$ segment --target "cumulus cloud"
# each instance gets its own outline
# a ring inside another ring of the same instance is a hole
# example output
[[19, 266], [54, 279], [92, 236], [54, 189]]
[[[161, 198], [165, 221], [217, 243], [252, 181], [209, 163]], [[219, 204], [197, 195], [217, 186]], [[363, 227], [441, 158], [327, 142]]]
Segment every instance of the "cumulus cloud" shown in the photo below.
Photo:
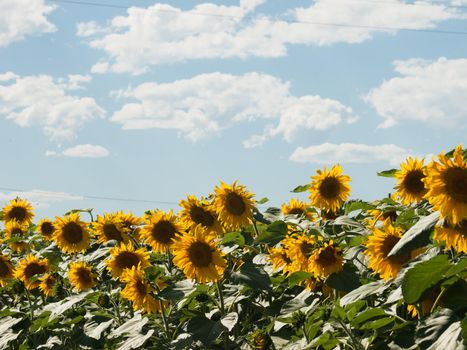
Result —
[[85, 199], [81, 196], [73, 195], [68, 193], [62, 192], [55, 192], [39, 190], [34, 189], [34, 190], [26, 192], [20, 191], [4, 192], [0, 192], [0, 201], [5, 203], [17, 197], [28, 200], [35, 208], [45, 208], [50, 207], [50, 204], [53, 203], [67, 201], [79, 201]]
[[364, 98], [377, 112], [384, 120], [380, 126], [386, 128], [407, 121], [416, 121], [436, 127], [451, 128], [465, 127], [467, 123], [467, 75], [467, 59], [448, 59], [443, 57], [435, 61], [416, 59], [394, 62], [395, 70], [400, 76], [385, 81], [378, 87], [370, 91]]
[[93, 22], [78, 23], [77, 35], [86, 37], [90, 46], [107, 54], [91, 68], [94, 73], [104, 73], [108, 72], [142, 74], [154, 65], [184, 61], [192, 59], [266, 57], [275, 57], [287, 55], [287, 45], [329, 45], [337, 43], [359, 43], [372, 38], [375, 33], [381, 32], [395, 34], [398, 28], [420, 29], [435, 28], [439, 22], [456, 18], [463, 18], [460, 10], [447, 7], [442, 4], [426, 2], [409, 3], [398, 0], [378, 2], [331, 0], [316, 0], [310, 6], [290, 9], [279, 20], [257, 13], [257, 7], [265, 1], [240, 1], [239, 6], [227, 6], [210, 3], [199, 4], [187, 11], [167, 4], [158, 3], [148, 7], [130, 7], [126, 15], [113, 17], [106, 25]]
[[345, 121], [351, 121], [355, 119], [351, 109], [337, 101], [310, 95], [298, 97], [290, 94], [290, 84], [270, 75], [257, 73], [249, 73], [238, 76], [220, 73], [210, 73], [196, 76], [189, 79], [179, 80], [169, 83], [150, 82], [122, 91], [114, 92], [119, 98], [130, 98], [136, 101], [126, 104], [112, 115], [110, 120], [121, 125], [123, 129], [139, 129], [156, 128], [177, 130], [181, 136], [193, 141], [197, 141], [212, 134], [218, 134], [223, 130], [239, 123], [257, 120], [267, 120], [269, 123], [262, 135], [257, 135], [244, 142], [244, 146], [251, 148], [274, 136], [281, 135], [288, 141], [292, 140], [300, 130], [325, 130], [336, 126]]
[[96, 102], [93, 98], [75, 96], [68, 94], [68, 90], [75, 90], [81, 88], [83, 83], [90, 81], [90, 77], [78, 75], [71, 75], [66, 79], [55, 79], [48, 75], [38, 75], [21, 77], [13, 73], [9, 72], [0, 75], [0, 114], [22, 127], [39, 126], [47, 136], [56, 141], [62, 141], [75, 138], [78, 129], [91, 120], [104, 117], [105, 112]]
[[335, 144], [333, 143], [322, 143], [324, 144], [307, 147], [299, 147], [291, 154], [290, 159], [295, 162], [306, 163], [325, 164], [329, 165], [337, 163], [369, 163], [377, 161], [383, 161], [395, 166], [399, 165], [406, 157], [410, 155], [410, 151], [393, 144], [372, 145], [348, 143]]
[[0, 47], [4, 47], [14, 42], [24, 39], [26, 36], [52, 32], [57, 28], [47, 20], [47, 15], [53, 11], [56, 7], [52, 5], [47, 5], [44, 0], [2, 0], [0, 3]]
[[109, 156], [110, 152], [105, 148], [99, 145], [85, 144], [68, 148], [62, 151], [46, 151], [46, 156], [64, 156], [68, 157], [89, 158], [100, 158]]

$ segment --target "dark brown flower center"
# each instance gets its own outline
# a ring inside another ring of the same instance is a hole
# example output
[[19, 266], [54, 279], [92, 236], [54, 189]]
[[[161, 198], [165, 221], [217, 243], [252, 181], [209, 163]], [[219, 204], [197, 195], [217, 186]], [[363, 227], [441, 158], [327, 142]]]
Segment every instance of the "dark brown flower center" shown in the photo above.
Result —
[[93, 279], [92, 272], [85, 268], [79, 268], [77, 272], [76, 273], [80, 283], [83, 286], [88, 286], [92, 285], [93, 281]]
[[44, 236], [48, 236], [52, 235], [54, 231], [54, 227], [52, 223], [50, 222], [43, 222], [40, 228], [41, 232]]
[[172, 240], [175, 236], [176, 230], [172, 223], [168, 221], [163, 220], [153, 225], [152, 232], [152, 237], [157, 241], [163, 244], [168, 245], [172, 243]]
[[304, 210], [300, 208], [294, 208], [290, 210], [289, 210], [288, 214], [291, 215], [300, 215], [304, 214]]
[[14, 237], [23, 236], [24, 234], [23, 230], [20, 228], [13, 228], [11, 231], [11, 235]]
[[299, 246], [301, 253], [307, 258], [309, 258], [312, 254], [314, 246], [308, 242], [304, 241], [306, 242], [302, 242]]
[[282, 253], [281, 256], [282, 259], [287, 265], [292, 263], [291, 259], [290, 259], [286, 253]]
[[209, 227], [213, 225], [215, 220], [213, 215], [209, 212], [198, 206], [193, 206], [190, 210], [190, 216], [193, 221], [197, 224], [201, 224], [205, 227]]
[[382, 214], [382, 217], [385, 221], [385, 219], [390, 218], [391, 222], [394, 222], [397, 218], [398, 216], [396, 211], [387, 211]]
[[11, 273], [11, 272], [8, 265], [7, 264], [1, 257], [0, 260], [0, 278], [4, 278], [10, 275]]
[[446, 190], [447, 194], [456, 200], [467, 204], [467, 169], [456, 167], [452, 168], [448, 168], [444, 174], [444, 179], [446, 186]]
[[229, 192], [226, 198], [226, 207], [228, 212], [234, 215], [240, 216], [245, 212], [246, 208], [246, 206], [241, 196], [233, 192]]
[[327, 247], [323, 249], [320, 251], [316, 260], [317, 264], [321, 266], [328, 266], [333, 264], [336, 263], [337, 259], [336, 260], [335, 252], [336, 252], [334, 248], [330, 246], [327, 246]]
[[138, 281], [136, 283], [136, 289], [140, 296], [146, 296], [147, 294], [147, 287], [145, 283], [143, 283], [143, 281], [138, 279]]
[[39, 275], [44, 273], [47, 271], [46, 270], [45, 266], [35, 262], [27, 265], [24, 272], [26, 279], [29, 279], [35, 275]]
[[412, 194], [421, 194], [426, 191], [425, 190], [424, 184], [422, 180], [425, 176], [422, 170], [414, 170], [407, 173], [403, 181], [403, 186], [406, 191]]
[[69, 222], [63, 226], [63, 236], [66, 241], [71, 244], [75, 244], [80, 243], [83, 239], [83, 230], [81, 226], [74, 222]]
[[45, 282], [44, 280], [45, 285], [49, 290], [54, 288], [55, 282], [55, 278], [51, 276], [48, 276], [45, 280]]
[[319, 191], [321, 196], [327, 199], [333, 199], [337, 197], [340, 193], [340, 190], [341, 186], [339, 181], [334, 177], [326, 177], [321, 183], [319, 187]]
[[8, 216], [11, 220], [15, 220], [21, 223], [22, 222], [27, 218], [27, 211], [25, 208], [17, 206], [15, 206], [9, 211]]
[[395, 256], [388, 257], [388, 255], [394, 246], [399, 242], [400, 238], [396, 236], [392, 235], [388, 235], [384, 240], [381, 248], [384, 258], [388, 259], [390, 263], [399, 264], [403, 264], [410, 260], [410, 254]]
[[123, 238], [120, 232], [116, 226], [115, 224], [111, 223], [107, 224], [104, 224], [103, 229], [104, 234], [108, 241], [109, 240], [115, 240], [119, 242], [123, 241]]
[[140, 260], [137, 254], [136, 254], [132, 252], [121, 252], [116, 258], [117, 265], [122, 269], [128, 268], [132, 268], [134, 266], [138, 266]]
[[208, 267], [212, 260], [212, 252], [211, 247], [207, 244], [203, 242], [194, 242], [188, 249], [188, 254], [191, 262], [194, 266], [199, 267]]
[[462, 222], [455, 226], [456, 231], [458, 231], [463, 237], [467, 237], [467, 220], [464, 219]]

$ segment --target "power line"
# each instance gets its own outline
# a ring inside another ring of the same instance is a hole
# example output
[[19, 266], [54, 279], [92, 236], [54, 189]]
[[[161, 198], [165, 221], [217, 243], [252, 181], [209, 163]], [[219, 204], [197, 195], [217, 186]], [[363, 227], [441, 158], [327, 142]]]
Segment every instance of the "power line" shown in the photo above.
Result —
[[[389, 27], [339, 23], [326, 22], [306, 21], [299, 21], [283, 19], [270, 19], [262, 17], [258, 18], [250, 16], [237, 16], [198, 12], [183, 12], [184, 15], [204, 16], [239, 19], [254, 19], [257, 21], [280, 22], [284, 22], [292, 24], [317, 25], [324, 26], [342, 27], [366, 29], [390, 31], [398, 30], [399, 31], [420, 32], [442, 34], [467, 35], [467, 31], [433, 30], [435, 29], [422, 29], [398, 27]], [[110, 4], [86, 1], [70, 0], [48, 0], [55, 2], [80, 5], [101, 7], [123, 9], [128, 9], [134, 6]], [[362, 1], [373, 2], [396, 5], [429, 6], [429, 4], [412, 4], [392, 3], [388, 1], [380, 0], [370, 1], [372, 0], [352, 0], [355, 1]], [[164, 9], [151, 9], [156, 12], [181, 14], [179, 11]], [[465, 6], [443, 5], [444, 7], [462, 9], [467, 7]]]

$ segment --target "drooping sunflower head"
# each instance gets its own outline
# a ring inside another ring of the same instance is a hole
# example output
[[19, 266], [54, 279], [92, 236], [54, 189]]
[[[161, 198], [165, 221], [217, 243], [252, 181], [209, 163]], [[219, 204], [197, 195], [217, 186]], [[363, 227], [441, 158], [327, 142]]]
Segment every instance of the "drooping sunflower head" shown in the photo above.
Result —
[[25, 258], [20, 261], [17, 266], [14, 273], [14, 277], [18, 279], [23, 282], [26, 288], [30, 290], [35, 288], [39, 286], [40, 280], [32, 277], [40, 277], [49, 271], [49, 263], [47, 258], [41, 259], [34, 255], [30, 254]]
[[97, 275], [93, 270], [91, 266], [84, 262], [78, 261], [80, 262], [73, 262], [69, 264], [68, 269], [68, 278], [72, 287], [78, 291], [80, 291], [92, 288], [96, 285]]
[[47, 273], [40, 277], [39, 280], [40, 282], [39, 287], [40, 291], [47, 297], [50, 297], [55, 296], [57, 287], [56, 284], [56, 278], [52, 275], [48, 273]]
[[20, 252], [24, 251], [28, 246], [26, 242], [20, 239], [22, 238], [26, 239], [28, 235], [28, 226], [24, 224], [21, 224], [15, 220], [12, 220], [5, 223], [5, 238], [12, 241], [8, 242], [10, 247], [13, 251]]
[[467, 219], [465, 219], [456, 225], [453, 225], [448, 222], [445, 222], [444, 225], [440, 225], [435, 228], [434, 239], [440, 242], [444, 242], [447, 249], [451, 248], [455, 249], [459, 253], [467, 253]]
[[175, 238], [185, 230], [184, 225], [177, 221], [177, 217], [173, 214], [172, 210], [166, 213], [159, 210], [151, 212], [151, 214], [146, 216], [146, 222], [140, 234], [147, 244], [149, 244], [154, 251], [162, 253], [166, 252], [168, 248], [170, 248]]
[[335, 165], [328, 171], [326, 166], [323, 171], [317, 169], [317, 175], [311, 177], [312, 179], [309, 190], [310, 190], [310, 200], [312, 205], [329, 211], [337, 212], [341, 206], [343, 202], [345, 202], [349, 196], [351, 188], [348, 184], [350, 181], [350, 177], [342, 174], [342, 167], [339, 165]]
[[407, 263], [411, 258], [411, 254], [407, 254], [402, 256], [388, 256], [393, 247], [398, 243], [402, 236], [402, 231], [400, 227], [395, 227], [391, 224], [390, 219], [387, 218], [382, 229], [374, 227], [372, 233], [368, 238], [366, 243], [367, 249], [365, 253], [369, 258], [369, 267], [380, 275], [382, 279], [387, 280], [395, 277], [405, 263]]
[[294, 215], [299, 217], [303, 216], [307, 218], [311, 218], [310, 214], [312, 214], [307, 211], [308, 206], [306, 202], [302, 201], [301, 201], [297, 198], [294, 198], [290, 199], [289, 203], [283, 203], [281, 209], [283, 215], [285, 216], [290, 215]]
[[280, 248], [269, 248], [269, 250], [268, 259], [271, 261], [273, 270], [281, 270], [283, 274], [287, 276], [288, 275], [292, 272], [292, 261], [288, 255], [287, 250], [282, 247]]
[[149, 254], [145, 248], [140, 248], [135, 250], [130, 240], [127, 244], [122, 243], [117, 247], [112, 248], [110, 251], [111, 258], [106, 261], [107, 267], [113, 277], [117, 278], [121, 276], [124, 270], [139, 266], [143, 269], [149, 266]]
[[427, 191], [423, 180], [426, 176], [425, 173], [424, 160], [416, 158], [409, 157], [406, 161], [401, 164], [401, 169], [396, 174], [397, 183], [395, 187], [396, 190], [395, 197], [400, 198], [403, 204], [408, 205], [420, 202], [423, 198]]
[[89, 245], [90, 239], [89, 231], [86, 223], [80, 220], [79, 213], [72, 213], [63, 217], [56, 217], [56, 220], [54, 224], [55, 229], [54, 234], [54, 239], [60, 249], [65, 253], [77, 253], [86, 250]]
[[303, 234], [293, 236], [295, 237], [291, 238], [286, 238], [283, 242], [286, 249], [288, 255], [292, 261], [292, 265], [291, 268], [292, 272], [300, 271], [304, 271], [309, 272], [309, 258], [313, 255], [315, 248], [316, 241], [313, 237]]
[[332, 274], [333, 273], [341, 271], [343, 268], [343, 258], [340, 249], [336, 246], [332, 240], [323, 245], [321, 248], [317, 248], [312, 255], [309, 260], [309, 271], [313, 273], [317, 277], [323, 279]]
[[126, 228], [118, 215], [106, 213], [102, 216], [98, 215], [96, 221], [92, 223], [93, 228], [98, 238], [98, 242], [103, 244], [111, 240], [116, 240], [118, 243], [123, 242], [125, 243], [128, 242], [128, 229]]
[[13, 220], [17, 221], [20, 224], [31, 224], [34, 216], [33, 209], [30, 203], [22, 199], [17, 198], [10, 201], [3, 209], [4, 217], [4, 221], [7, 222]]
[[207, 230], [216, 234], [222, 234], [222, 227], [219, 221], [216, 213], [209, 202], [205, 201], [199, 200], [193, 195], [189, 195], [186, 200], [181, 200], [180, 205], [183, 209], [179, 214], [181, 223], [182, 222], [188, 230], [197, 225], [201, 225]]
[[220, 187], [216, 186], [215, 191], [215, 195], [213, 205], [215, 210], [218, 215], [220, 220], [228, 229], [235, 230], [239, 228], [243, 225], [250, 224], [252, 221], [254, 205], [253, 194], [246, 190], [246, 186], [240, 185], [235, 181], [231, 186], [221, 181]]
[[46, 240], [52, 240], [55, 229], [53, 222], [50, 219], [42, 218], [37, 225], [36, 230], [36, 232], [41, 234]]
[[250, 336], [250, 341], [253, 349], [256, 350], [266, 350], [270, 348], [271, 344], [271, 340], [269, 336], [266, 331], [259, 329], [255, 330]]
[[438, 155], [438, 162], [434, 161], [427, 167], [427, 176], [423, 180], [428, 190], [425, 197], [433, 206], [434, 210], [438, 210], [442, 216], [447, 218], [451, 223], [455, 225], [467, 218], [467, 161], [465, 161], [463, 156], [462, 145], [459, 145], [455, 150], [452, 159], [443, 154]]
[[0, 253], [0, 287], [2, 287], [7, 284], [8, 280], [14, 277], [14, 268], [10, 261], [10, 258], [6, 255]]
[[199, 224], [192, 229], [192, 234], [179, 236], [173, 245], [174, 256], [173, 261], [176, 266], [183, 271], [187, 278], [196, 279], [198, 283], [214, 282], [219, 281], [222, 277], [226, 266], [226, 262], [221, 252], [217, 247], [215, 243], [215, 236], [207, 231]]
[[130, 269], [126, 269], [122, 274], [121, 281], [125, 283], [125, 288], [121, 292], [121, 296], [126, 299], [131, 301], [134, 310], [142, 310], [148, 313], [155, 313], [161, 311], [160, 305], [153, 296], [154, 288], [150, 284], [145, 277], [144, 271], [140, 268], [134, 266]]
[[373, 226], [378, 222], [383, 222], [387, 220], [385, 219], [390, 219], [391, 222], [394, 222], [397, 218], [398, 216], [397, 211], [393, 210], [389, 210], [372, 209], [367, 211], [371, 215], [365, 220], [369, 226]]

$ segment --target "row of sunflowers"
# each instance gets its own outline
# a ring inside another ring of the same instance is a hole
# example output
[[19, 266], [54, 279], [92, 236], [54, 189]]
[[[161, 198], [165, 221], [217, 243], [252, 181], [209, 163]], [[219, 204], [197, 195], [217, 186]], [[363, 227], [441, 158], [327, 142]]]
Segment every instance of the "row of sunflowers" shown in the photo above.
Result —
[[339, 165], [317, 171], [309, 184], [296, 187], [292, 193], [309, 192], [309, 202], [294, 198], [280, 208], [257, 209], [268, 199], [255, 200], [253, 194], [236, 182], [230, 185], [221, 182], [210, 195], [200, 198], [191, 195], [180, 201], [180, 212], [149, 210], [140, 217], [122, 211], [94, 216], [91, 209], [77, 209], [51, 220], [43, 218], [35, 224], [32, 205], [21, 198], [12, 199], [0, 213], [3, 227], [0, 239], [0, 349], [379, 349], [465, 349], [467, 345], [467, 179], [467, 152], [460, 145], [450, 152], [441, 154], [426, 165], [423, 159], [409, 158], [397, 169], [383, 171], [378, 175], [395, 178], [395, 192], [388, 197], [370, 202], [350, 199], [350, 179]]

